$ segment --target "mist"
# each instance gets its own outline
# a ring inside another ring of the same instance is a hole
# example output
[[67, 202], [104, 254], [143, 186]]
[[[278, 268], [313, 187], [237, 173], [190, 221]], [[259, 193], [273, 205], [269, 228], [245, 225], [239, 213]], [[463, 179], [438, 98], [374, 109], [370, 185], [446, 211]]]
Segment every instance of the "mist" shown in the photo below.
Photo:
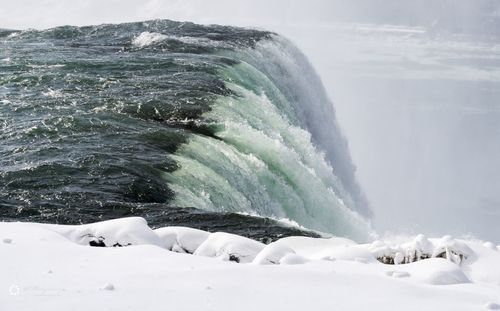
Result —
[[417, 1], [381, 0], [328, 1], [312, 0], [305, 2], [293, 1], [169, 1], [149, 0], [145, 1], [117, 0], [104, 1], [21, 0], [3, 2], [0, 8], [0, 28], [17, 29], [127, 22], [163, 18], [207, 24], [215, 23], [269, 29], [284, 35], [297, 44], [308, 57], [320, 75], [335, 106], [337, 117], [349, 144], [352, 157], [357, 167], [357, 177], [374, 213], [373, 225], [378, 232], [442, 234], [471, 234], [480, 238], [500, 242], [500, 75], [500, 2], [493, 0], [421, 0]]

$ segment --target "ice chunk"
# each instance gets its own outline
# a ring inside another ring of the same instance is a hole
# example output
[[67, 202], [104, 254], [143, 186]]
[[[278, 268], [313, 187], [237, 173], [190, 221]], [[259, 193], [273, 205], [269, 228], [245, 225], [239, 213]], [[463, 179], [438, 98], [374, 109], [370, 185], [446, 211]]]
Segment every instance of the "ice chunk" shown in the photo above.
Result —
[[147, 224], [146, 220], [140, 217], [130, 217], [82, 225], [52, 225], [38, 224], [63, 236], [76, 243], [84, 245], [112, 247], [147, 244], [161, 246], [162, 244], [159, 238], [151, 228]]

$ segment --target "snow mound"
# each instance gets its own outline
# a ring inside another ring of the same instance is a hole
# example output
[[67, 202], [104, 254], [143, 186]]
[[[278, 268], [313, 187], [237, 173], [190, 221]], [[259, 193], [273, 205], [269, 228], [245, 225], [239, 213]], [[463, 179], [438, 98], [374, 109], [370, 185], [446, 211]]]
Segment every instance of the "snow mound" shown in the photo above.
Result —
[[210, 233], [200, 230], [187, 227], [166, 227], [154, 230], [155, 232], [163, 243], [163, 247], [169, 250], [181, 253], [186, 253], [193, 254], [202, 243], [209, 237]]
[[403, 271], [407, 272], [415, 279], [423, 283], [434, 285], [447, 285], [469, 283], [471, 282], [459, 265], [449, 260], [441, 258], [428, 258], [430, 259], [418, 261], [407, 265], [401, 265], [397, 267], [401, 268], [405, 267]]
[[437, 271], [430, 275], [427, 281], [429, 284], [438, 285], [448, 285], [455, 284], [468, 283], [470, 282], [463, 272], [459, 269], [455, 269], [451, 271]]
[[254, 264], [264, 265], [273, 264], [280, 264], [282, 258], [288, 255], [295, 254], [295, 251], [289, 247], [283, 244], [277, 243], [271, 243], [259, 252], [253, 261]]
[[286, 255], [280, 259], [280, 264], [285, 265], [298, 265], [303, 264], [308, 262], [309, 260], [302, 256], [295, 254], [288, 254]]
[[[433, 259], [421, 263], [426, 263], [427, 267], [425, 272], [423, 271], [421, 272], [427, 274], [425, 281], [430, 284], [437, 285], [450, 285], [455, 284], [470, 283], [470, 281], [460, 267], [450, 261], [445, 261], [437, 259]], [[430, 265], [432, 261], [439, 261], [437, 264]]]
[[55, 232], [78, 244], [85, 245], [107, 247], [116, 247], [145, 244], [161, 246], [161, 242], [158, 236], [147, 224], [145, 219], [138, 217], [130, 217], [82, 225], [53, 225], [41, 224], [38, 225]]
[[194, 253], [194, 255], [213, 257], [217, 257], [226, 261], [233, 261], [239, 263], [248, 263], [252, 262], [260, 251], [266, 246], [260, 242], [229, 233], [218, 232], [209, 235], [209, 236], [197, 249]]
[[294, 250], [296, 254], [297, 254], [310, 259], [319, 259], [328, 258], [332, 257], [332, 253], [336, 253], [339, 248], [347, 248], [351, 246], [355, 246], [356, 243], [348, 239], [335, 237], [330, 239], [320, 238], [298, 237], [286, 237], [274, 242], [274, 244], [282, 246], [287, 247]]
[[454, 239], [450, 236], [445, 236], [437, 241], [433, 252], [432, 257], [441, 258], [446, 258], [454, 262], [459, 264], [470, 256], [473, 255], [473, 251], [464, 242]]

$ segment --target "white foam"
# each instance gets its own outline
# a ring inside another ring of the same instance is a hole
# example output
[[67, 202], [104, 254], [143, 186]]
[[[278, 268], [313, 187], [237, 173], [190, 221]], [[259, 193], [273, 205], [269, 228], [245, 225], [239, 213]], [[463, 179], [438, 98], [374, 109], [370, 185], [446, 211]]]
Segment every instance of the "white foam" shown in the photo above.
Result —
[[151, 32], [146, 31], [141, 33], [132, 40], [132, 44], [138, 47], [145, 47], [150, 45], [164, 40], [168, 38], [168, 36], [159, 33]]
[[[167, 40], [174, 40], [190, 45], [198, 45], [203, 46], [216, 47], [227, 46], [227, 43], [220, 41], [215, 41], [207, 38], [199, 37], [179, 36], [171, 35], [167, 35], [159, 33], [145, 31], [133, 38], [132, 43], [134, 45], [141, 48], [149, 46], [153, 44]], [[185, 62], [185, 60], [180, 60], [179, 58], [178, 62]]]
[[6, 37], [9, 38], [13, 38], [17, 37], [22, 33], [20, 32], [14, 32], [10, 34]]
[[48, 91], [41, 93], [45, 96], [55, 98], [59, 98], [64, 97], [64, 94], [59, 90], [55, 90], [49, 89]]
[[[179, 148], [173, 158], [181, 168], [171, 173], [166, 173], [165, 177], [176, 194], [174, 200], [176, 206], [196, 206], [205, 210], [245, 213], [287, 221], [294, 226], [300, 225], [304, 227], [325, 232], [344, 234], [361, 241], [368, 240], [371, 230], [369, 223], [354, 211], [348, 208], [340, 196], [347, 196], [341, 184], [324, 158], [324, 154], [316, 149], [312, 143], [310, 133], [291, 123], [266, 94], [256, 94], [235, 84], [227, 83], [228, 87], [243, 96], [235, 98], [222, 97], [204, 117], [218, 123], [224, 129], [216, 134], [224, 140], [215, 140], [207, 137], [197, 136], [191, 137], [188, 143]], [[239, 74], [258, 74], [247, 65], [243, 65]]]
[[63, 64], [44, 64], [40, 65], [30, 64], [26, 66], [34, 69], [46, 69], [61, 68], [66, 66]]

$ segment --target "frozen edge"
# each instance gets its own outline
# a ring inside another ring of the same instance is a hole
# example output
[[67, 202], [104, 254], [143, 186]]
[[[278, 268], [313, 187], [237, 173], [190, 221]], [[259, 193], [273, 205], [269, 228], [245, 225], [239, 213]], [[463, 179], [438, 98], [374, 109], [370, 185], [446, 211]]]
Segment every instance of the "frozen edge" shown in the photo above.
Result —
[[[498, 247], [489, 242], [457, 239], [447, 236], [432, 240], [420, 235], [403, 242], [377, 241], [367, 244], [358, 244], [348, 239], [338, 237], [326, 238], [290, 237], [281, 239], [268, 245], [236, 235], [220, 232], [213, 233], [186, 227], [168, 227], [152, 230], [143, 218], [133, 217], [76, 226], [29, 223], [0, 223], [0, 304], [10, 310], [65, 310], [77, 300], [85, 299], [73, 309], [84, 311], [112, 306], [121, 310], [157, 310], [167, 299], [169, 307], [178, 310], [208, 310], [210, 306], [220, 310], [282, 309], [286, 300], [286, 310], [303, 310], [312, 307], [318, 310], [340, 309], [345, 311], [352, 310], [384, 309], [389, 304], [395, 309], [416, 310], [495, 310], [500, 304], [500, 253]], [[412, 261], [416, 254], [430, 254], [431, 258]], [[394, 259], [392, 264], [382, 263], [384, 257]], [[249, 299], [248, 293], [257, 293]]]
[[[148, 225], [145, 219], [138, 217], [129, 217], [82, 225], [64, 225], [29, 223], [0, 223], [1, 226], [22, 226], [40, 227], [52, 231], [74, 243], [81, 245], [103, 247], [118, 247], [138, 245], [149, 245], [159, 247], [169, 251], [218, 258], [224, 261], [231, 261], [239, 263], [268, 264], [284, 264], [283, 257], [294, 255], [294, 263], [303, 263], [313, 260], [348, 260], [369, 263], [377, 262], [389, 265], [409, 264], [428, 259], [443, 259], [454, 264], [469, 279], [473, 279], [474, 274], [471, 268], [476, 263], [492, 256], [497, 259], [498, 281], [500, 285], [500, 245], [496, 246], [491, 242], [457, 239], [447, 236], [440, 238], [428, 238], [420, 234], [403, 243], [377, 240], [367, 244], [358, 244], [351, 240], [339, 237], [324, 238], [294, 237], [283, 238], [268, 245], [237, 235], [221, 232], [212, 233], [187, 227], [170, 226], [153, 230]], [[12, 239], [4, 236], [3, 243], [12, 243]]]

